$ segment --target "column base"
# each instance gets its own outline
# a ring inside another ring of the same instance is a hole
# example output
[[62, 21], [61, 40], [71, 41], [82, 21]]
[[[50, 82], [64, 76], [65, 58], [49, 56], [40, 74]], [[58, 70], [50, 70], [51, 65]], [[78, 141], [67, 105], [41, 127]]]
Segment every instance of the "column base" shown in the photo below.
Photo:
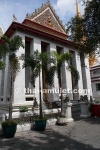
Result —
[[68, 123], [73, 122], [75, 120], [73, 118], [69, 118], [67, 119]]
[[90, 117], [90, 115], [80, 115], [81, 118], [86, 118]]

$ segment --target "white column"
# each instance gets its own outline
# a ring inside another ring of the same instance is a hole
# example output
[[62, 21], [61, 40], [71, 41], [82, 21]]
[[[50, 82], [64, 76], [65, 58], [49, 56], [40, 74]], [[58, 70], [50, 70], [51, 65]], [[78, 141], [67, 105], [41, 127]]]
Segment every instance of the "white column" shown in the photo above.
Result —
[[[33, 38], [30, 42], [30, 55], [34, 55], [34, 41]], [[33, 87], [31, 83], [29, 81], [29, 87], [33, 92]], [[30, 75], [31, 73], [31, 67], [30, 69]], [[30, 94], [33, 95], [33, 93]], [[30, 77], [29, 78], [30, 80]]]
[[8, 81], [8, 73], [9, 63], [8, 65], [9, 61], [9, 58], [7, 54], [5, 60], [6, 67], [5, 67], [4, 80], [4, 84], [3, 97], [3, 103], [6, 104], [7, 102], [7, 89], [8, 85], [7, 87]]
[[79, 99], [81, 94], [82, 96], [83, 94], [83, 87], [82, 74], [81, 66], [80, 57], [79, 53], [76, 51], [75, 50], [75, 54], [74, 58], [75, 56], [75, 61], [76, 69], [78, 70], [80, 78], [78, 82], [77, 89], [77, 94], [76, 92], [77, 97], [75, 98]]
[[[34, 40], [34, 51], [38, 50], [41, 54], [41, 40], [40, 39], [35, 37]], [[36, 78], [35, 87], [36, 93], [35, 94], [38, 104], [39, 102], [39, 77]], [[40, 74], [41, 84], [41, 90], [42, 88], [42, 70]], [[43, 94], [41, 92], [41, 96], [43, 100]]]
[[[26, 100], [25, 102], [25, 68], [23, 69], [22, 70], [23, 62], [22, 60], [18, 60], [20, 61], [20, 71], [16, 77], [14, 84], [14, 96], [13, 94], [14, 99], [13, 103], [16, 104], [14, 103], [21, 104], [19, 103], [23, 104], [21, 103], [25, 104]], [[25, 47], [24, 48], [20, 47], [17, 53], [16, 53], [19, 58], [22, 54], [25, 54]], [[25, 46], [25, 37], [24, 35], [23, 35], [19, 35], [22, 37], [22, 41]]]
[[[1, 83], [2, 79], [2, 70], [0, 70], [0, 104], [1, 102], [2, 104], [1, 99], [2, 94], [1, 91], [2, 86], [1, 85], [2, 81]], [[3, 59], [0, 60], [3, 61]]]
[[[48, 100], [52, 102], [53, 101], [58, 101], [59, 99], [59, 90], [58, 79], [57, 74], [55, 74], [54, 79], [54, 87], [52, 87], [50, 88], [54, 89], [55, 93], [54, 91], [54, 94], [49, 94], [52, 95], [48, 98], [51, 98]], [[50, 43], [50, 52], [55, 51], [56, 53], [56, 44], [54, 43]]]
[[[90, 100], [90, 96], [92, 96], [92, 92], [91, 81], [90, 70], [89, 66], [88, 55], [85, 55], [84, 62], [84, 66], [82, 66], [82, 70], [83, 82], [83, 86], [85, 90], [84, 91], [84, 95], [87, 95]], [[87, 93], [85, 92], [87, 89]]]
[[[63, 72], [64, 70], [63, 74], [65, 74], [65, 78], [63, 75], [63, 81], [62, 81], [63, 83], [63, 87], [65, 87], [67, 91], [67, 93], [71, 101], [73, 99], [72, 86], [72, 81], [71, 72], [67, 69], [68, 65], [68, 63], [66, 62], [63, 67]], [[64, 48], [64, 53], [68, 53], [70, 51], [66, 48]]]

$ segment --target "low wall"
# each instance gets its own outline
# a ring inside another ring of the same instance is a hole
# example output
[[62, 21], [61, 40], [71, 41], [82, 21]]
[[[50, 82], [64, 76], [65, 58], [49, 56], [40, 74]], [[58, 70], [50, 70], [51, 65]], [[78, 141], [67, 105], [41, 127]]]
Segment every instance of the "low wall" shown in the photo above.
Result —
[[[34, 120], [38, 115], [39, 117], [39, 110], [37, 110], [33, 112], [32, 111], [24, 112], [13, 112], [12, 115], [14, 121], [15, 119], [18, 123], [17, 128], [17, 132], [21, 132], [30, 130], [34, 128]], [[44, 110], [43, 113], [44, 117], [47, 118], [47, 126], [51, 126], [56, 124], [57, 117], [60, 113], [61, 109], [59, 107], [58, 109], [54, 109]], [[80, 104], [76, 103], [78, 104], [73, 104], [71, 108], [72, 112], [72, 118], [77, 117], [81, 116], [80, 115]], [[0, 117], [0, 135], [2, 135], [2, 133], [1, 122], [5, 120], [6, 119], [8, 119], [8, 113], [4, 113], [6, 114], [1, 114]], [[69, 121], [70, 123], [70, 118]]]
[[[18, 112], [13, 112], [12, 117], [14, 121], [15, 119], [18, 123], [17, 128], [17, 132], [29, 131], [30, 130], [34, 129], [34, 119], [39, 116], [39, 111], [34, 111], [33, 113], [31, 112], [20, 112], [22, 113]], [[43, 115], [46, 119], [47, 117], [47, 126], [51, 126], [56, 124], [57, 119], [56, 119], [58, 115], [61, 110], [62, 109], [53, 109], [49, 110], [45, 110], [43, 111]], [[6, 120], [7, 118], [8, 120], [8, 114], [1, 114], [0, 117], [0, 135], [2, 135], [2, 131], [1, 122]]]

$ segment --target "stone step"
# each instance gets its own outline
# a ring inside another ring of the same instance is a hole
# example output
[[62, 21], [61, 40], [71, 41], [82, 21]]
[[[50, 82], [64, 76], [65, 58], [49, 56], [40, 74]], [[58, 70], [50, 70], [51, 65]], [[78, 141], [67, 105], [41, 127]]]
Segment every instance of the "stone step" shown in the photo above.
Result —
[[48, 109], [55, 108], [60, 108], [60, 106], [55, 102], [45, 102], [46, 105]]

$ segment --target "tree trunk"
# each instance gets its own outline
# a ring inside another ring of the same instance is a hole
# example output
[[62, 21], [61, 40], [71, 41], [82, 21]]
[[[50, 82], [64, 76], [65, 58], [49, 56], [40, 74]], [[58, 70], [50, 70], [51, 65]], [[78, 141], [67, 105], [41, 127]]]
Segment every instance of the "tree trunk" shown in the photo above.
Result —
[[62, 88], [60, 88], [61, 90], [61, 116], [64, 116], [63, 111], [63, 107], [62, 109], [63, 105], [63, 99]]
[[40, 73], [40, 69], [39, 72], [39, 93], [40, 105], [40, 109], [39, 118], [42, 119], [43, 118], [42, 111], [42, 106], [41, 93], [41, 84]]
[[62, 67], [61, 70], [60, 81], [60, 85], [61, 97], [61, 116], [63, 117], [64, 116], [63, 109], [63, 99], [62, 86]]
[[11, 79], [10, 83], [11, 81], [10, 89], [10, 93], [9, 106], [9, 122], [13, 121], [12, 120], [12, 86], [13, 78], [11, 74]]

